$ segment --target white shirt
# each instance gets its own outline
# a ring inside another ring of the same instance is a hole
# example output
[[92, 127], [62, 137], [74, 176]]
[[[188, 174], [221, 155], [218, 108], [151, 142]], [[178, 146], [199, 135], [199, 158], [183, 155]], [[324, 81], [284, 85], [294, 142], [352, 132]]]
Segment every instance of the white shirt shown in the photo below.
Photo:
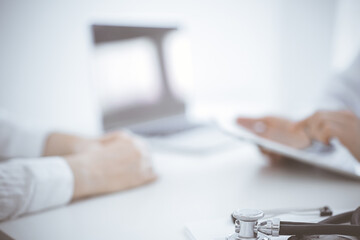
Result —
[[347, 109], [353, 111], [360, 118], [360, 52], [350, 66], [343, 73], [336, 75], [334, 79], [330, 83], [320, 105], [320, 108], [325, 109], [330, 109], [334, 110]]
[[73, 193], [73, 177], [71, 169], [63, 158], [59, 157], [41, 157], [43, 146], [47, 138], [47, 134], [36, 131], [30, 131], [22, 128], [7, 119], [0, 112], [0, 212], [0, 220], [14, 218], [20, 215], [50, 208], [66, 204], [71, 200]]

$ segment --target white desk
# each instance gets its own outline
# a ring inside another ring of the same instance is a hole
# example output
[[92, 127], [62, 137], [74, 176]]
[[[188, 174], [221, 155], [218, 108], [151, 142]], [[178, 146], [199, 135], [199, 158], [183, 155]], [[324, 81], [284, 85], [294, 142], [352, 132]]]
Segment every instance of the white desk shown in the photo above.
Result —
[[34, 239], [38, 240], [79, 239], [93, 240], [104, 239], [169, 239], [174, 240], [185, 239], [184, 226], [188, 222], [204, 219], [223, 217], [230, 213], [237, 208], [258, 208], [263, 209], [295, 207], [299, 208], [329, 206], [333, 208], [355, 208], [360, 205], [360, 182], [304, 166], [285, 166], [273, 168], [269, 167], [252, 145], [242, 144], [238, 148], [208, 155], [180, 155], [172, 153], [160, 152], [154, 154], [154, 163], [159, 175], [158, 181], [150, 185], [128, 191], [90, 199], [74, 203], [68, 206], [28, 216], [16, 220], [0, 223], [0, 229], [16, 239], [21, 240]]

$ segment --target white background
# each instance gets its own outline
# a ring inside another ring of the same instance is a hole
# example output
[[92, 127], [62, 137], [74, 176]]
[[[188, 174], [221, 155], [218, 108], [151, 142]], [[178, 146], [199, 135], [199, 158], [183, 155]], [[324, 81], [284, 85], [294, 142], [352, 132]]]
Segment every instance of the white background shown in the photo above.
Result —
[[20, 1], [0, 0], [0, 108], [4, 108], [12, 115], [25, 123], [81, 133], [94, 134], [100, 131], [100, 110], [91, 76], [91, 58], [92, 50], [90, 30], [90, 24], [102, 19], [113, 19], [118, 22], [157, 23], [178, 23], [191, 42], [193, 78], [182, 81], [194, 81], [189, 100], [192, 111], [201, 116], [214, 114], [218, 109], [236, 111], [246, 114], [282, 113], [305, 112], [314, 107], [316, 100], [326, 84], [334, 68], [341, 69], [350, 61], [359, 45], [359, 19], [360, 5], [358, 1], [313, 0], [281, 0], [263, 1], [259, 0], [169, 1], [124, 0], [120, 1], [101, 0], [81, 1]]

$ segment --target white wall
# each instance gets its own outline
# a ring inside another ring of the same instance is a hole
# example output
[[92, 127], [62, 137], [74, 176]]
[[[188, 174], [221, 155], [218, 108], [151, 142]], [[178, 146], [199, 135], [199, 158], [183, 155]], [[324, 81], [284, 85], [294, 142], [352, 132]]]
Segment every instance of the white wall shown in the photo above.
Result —
[[280, 29], [281, 39], [281, 64], [280, 76], [281, 82], [279, 85], [282, 98], [282, 112], [295, 117], [303, 116], [316, 110], [319, 102], [326, 92], [325, 90], [335, 73], [345, 70], [357, 54], [360, 49], [360, 2], [355, 0], [326, 1], [326, 0], [317, 1], [305, 0], [300, 5], [298, 1], [283, 1], [281, 5]]
[[14, 117], [25, 123], [50, 128], [90, 134], [96, 133], [99, 129], [98, 117], [93, 95], [88, 78], [89, 30], [86, 24], [86, 4], [67, 1], [13, 1], [1, 0], [0, 7], [0, 107], [5, 109]]
[[7, 108], [15, 117], [47, 127], [87, 133], [96, 133], [99, 129], [99, 111], [89, 75], [91, 48], [89, 32], [89, 24], [96, 19], [117, 19], [118, 21], [156, 23], [179, 22], [192, 41], [195, 87], [191, 100], [196, 103], [194, 110], [210, 114], [220, 109], [236, 110], [245, 113], [274, 113], [308, 108], [312, 104], [325, 84], [331, 71], [331, 57], [334, 21], [338, 7], [336, 0], [321, 0], [317, 1], [305, 0], [275, 0], [271, 1], [253, 0], [231, 0], [195, 1], [187, 0], [167, 1], [163, 0], [145, 1], [115, 0], [65, 1], [20, 1], [0, 0], [0, 107]]
[[279, 22], [280, 30], [280, 65], [279, 86], [281, 94], [281, 100], [282, 112], [298, 117], [315, 109], [320, 95], [323, 93], [332, 73], [333, 34], [336, 15], [337, 1], [319, 0], [320, 1], [305, 0], [303, 1], [282, 1], [280, 8]]

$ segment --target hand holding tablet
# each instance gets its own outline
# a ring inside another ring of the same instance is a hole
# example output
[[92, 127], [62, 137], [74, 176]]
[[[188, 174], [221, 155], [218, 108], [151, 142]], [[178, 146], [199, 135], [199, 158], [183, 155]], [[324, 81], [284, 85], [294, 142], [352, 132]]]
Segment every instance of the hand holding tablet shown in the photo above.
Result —
[[297, 127], [296, 122], [293, 122], [284, 118], [276, 117], [250, 118], [246, 118], [240, 117], [236, 120], [240, 126], [244, 127], [248, 130], [259, 136], [297, 149], [302, 149], [307, 147], [311, 145], [311, 140], [303, 129]]
[[[278, 117], [247, 118], [240, 117], [235, 120], [240, 126], [244, 127], [251, 132], [261, 137], [286, 145], [299, 149], [308, 147], [311, 143], [311, 141], [304, 131], [300, 128], [296, 128], [296, 123], [287, 119]], [[285, 158], [284, 156], [273, 152], [259, 146], [260, 151], [270, 160], [272, 164], [277, 164], [282, 162]]]
[[[360, 176], [359, 167], [360, 165], [357, 159], [356, 151], [352, 151], [352, 147], [349, 143], [358, 143], [360, 138], [360, 120], [358, 126], [350, 121], [348, 116], [347, 125], [352, 127], [352, 132], [348, 126], [343, 126], [345, 131], [337, 131], [328, 132], [328, 127], [322, 127], [329, 125], [324, 123], [328, 122], [327, 119], [320, 121], [318, 117], [316, 122], [312, 117], [299, 122], [295, 122], [282, 118], [276, 117], [248, 118], [240, 117], [242, 118], [223, 119], [218, 121], [220, 128], [229, 134], [242, 139], [250, 141], [259, 146], [260, 150], [271, 158], [277, 160], [281, 158], [287, 157], [342, 173], [353, 175]], [[338, 118], [344, 117], [344, 111], [336, 112], [320, 112], [339, 116]], [[345, 113], [345, 117], [350, 114]], [[354, 149], [360, 149], [360, 144], [359, 147]], [[317, 112], [316, 116], [320, 115]]]

